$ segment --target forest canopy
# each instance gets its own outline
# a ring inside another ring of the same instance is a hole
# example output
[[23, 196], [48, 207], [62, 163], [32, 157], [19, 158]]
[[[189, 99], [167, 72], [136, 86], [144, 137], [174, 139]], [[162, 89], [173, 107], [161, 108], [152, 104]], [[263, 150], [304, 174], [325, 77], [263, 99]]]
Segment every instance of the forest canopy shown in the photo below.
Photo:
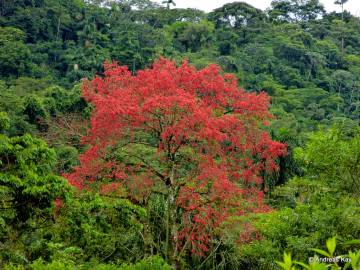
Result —
[[[337, 269], [359, 269], [360, 262], [360, 19], [347, 11], [347, 0], [336, 0], [342, 12], [327, 12], [319, 0], [273, 0], [268, 10], [260, 10], [242, 1], [229, 3], [208, 13], [195, 9], [181, 9], [171, 0], [160, 3], [145, 0], [0, 0], [0, 269], [15, 270], [69, 269], [73, 270], [94, 269]], [[327, 266], [326, 259], [340, 259]]]

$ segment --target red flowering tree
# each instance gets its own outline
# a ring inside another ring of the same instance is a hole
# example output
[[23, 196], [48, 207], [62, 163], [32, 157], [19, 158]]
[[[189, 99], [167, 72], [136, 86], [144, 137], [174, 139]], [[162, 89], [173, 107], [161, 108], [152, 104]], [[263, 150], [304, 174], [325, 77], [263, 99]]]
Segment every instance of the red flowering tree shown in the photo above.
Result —
[[105, 65], [104, 78], [98, 77], [91, 81], [85, 81], [83, 85], [83, 97], [94, 106], [90, 128], [84, 142], [89, 145], [88, 150], [80, 157], [81, 165], [74, 169], [73, 173], [66, 175], [71, 184], [81, 189], [97, 186], [104, 192], [117, 192], [142, 205], [146, 205], [154, 194], [160, 194], [166, 203], [166, 237], [163, 249], [165, 255], [174, 263], [186, 249], [201, 256], [207, 252], [216, 230], [227, 217], [268, 210], [262, 201], [263, 194], [259, 189], [264, 171], [270, 172], [277, 169], [275, 159], [279, 156], [285, 154], [285, 145], [272, 141], [263, 127], [272, 116], [268, 111], [269, 97], [264, 93], [257, 95], [238, 88], [236, 79], [231, 75], [222, 73], [218, 66], [212, 65], [199, 71], [185, 62], [179, 67], [169, 60], [161, 59], [150, 68], [139, 72], [133, 77], [126, 67], [121, 67], [114, 63]]

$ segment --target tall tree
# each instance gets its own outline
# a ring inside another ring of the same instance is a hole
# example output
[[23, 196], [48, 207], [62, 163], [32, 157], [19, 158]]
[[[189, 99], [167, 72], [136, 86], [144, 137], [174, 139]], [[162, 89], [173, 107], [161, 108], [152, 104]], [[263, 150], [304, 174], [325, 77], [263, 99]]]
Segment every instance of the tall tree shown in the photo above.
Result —
[[[349, 1], [347, 0], [337, 0], [333, 3], [339, 5], [340, 5], [342, 10], [341, 15], [341, 19], [343, 23], [344, 21], [344, 4]], [[344, 34], [342, 30], [341, 44], [342, 54], [344, 51]]]
[[344, 20], [344, 4], [348, 2], [348, 0], [337, 0], [333, 3], [339, 5], [340, 5], [342, 10], [342, 20]]
[[176, 6], [176, 3], [172, 0], [165, 0], [167, 1], [163, 1], [162, 3], [167, 5], [167, 9], [169, 10], [170, 9], [170, 5]]
[[90, 147], [80, 158], [81, 166], [75, 168], [74, 172], [66, 175], [71, 184], [81, 189], [86, 187], [101, 185], [103, 190], [123, 190], [131, 200], [146, 207], [155, 195], [162, 197], [165, 202], [165, 222], [163, 246], [159, 248], [176, 269], [181, 257], [188, 252], [201, 256], [207, 253], [218, 228], [229, 216], [242, 216], [249, 212], [264, 211], [268, 209], [262, 202], [263, 195], [259, 189], [262, 181], [261, 175], [265, 171], [271, 172], [277, 168], [275, 159], [286, 152], [283, 144], [272, 141], [269, 135], [262, 127], [271, 116], [268, 110], [268, 96], [264, 93], [257, 95], [237, 88], [237, 81], [232, 75], [222, 75], [219, 68], [213, 65], [199, 71], [185, 63], [178, 67], [168, 60], [162, 59], [154, 64], [153, 68], [138, 72], [137, 76], [132, 76], [126, 68], [111, 64], [105, 66], [105, 79], [99, 78], [84, 83], [84, 97], [95, 106], [92, 118], [92, 126], [86, 139]]

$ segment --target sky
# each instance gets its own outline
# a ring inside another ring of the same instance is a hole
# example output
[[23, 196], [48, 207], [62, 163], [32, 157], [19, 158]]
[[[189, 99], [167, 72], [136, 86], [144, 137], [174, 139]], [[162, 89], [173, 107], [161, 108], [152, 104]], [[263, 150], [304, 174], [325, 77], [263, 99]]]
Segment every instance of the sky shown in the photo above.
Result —
[[[223, 5], [227, 3], [235, 2], [237, 0], [174, 0], [176, 7], [181, 8], [195, 8], [204, 10], [208, 12]], [[360, 17], [360, 0], [349, 0], [343, 7], [354, 15]], [[251, 5], [257, 8], [264, 10], [269, 7], [272, 0], [240, 0], [246, 2]], [[328, 12], [333, 11], [339, 11], [341, 10], [340, 6], [334, 4], [335, 0], [319, 0], [325, 7]], [[157, 0], [160, 4], [163, 0]]]

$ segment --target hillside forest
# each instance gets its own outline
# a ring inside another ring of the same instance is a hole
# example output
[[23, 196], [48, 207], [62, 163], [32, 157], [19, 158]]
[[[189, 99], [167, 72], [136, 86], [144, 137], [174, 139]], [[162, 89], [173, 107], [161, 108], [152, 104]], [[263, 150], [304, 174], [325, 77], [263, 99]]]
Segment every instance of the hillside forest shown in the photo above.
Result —
[[336, 0], [340, 12], [327, 12], [319, 0], [273, 0], [268, 10], [260, 10], [244, 2], [228, 3], [208, 13], [200, 10], [177, 8], [176, 1], [153, 2], [149, 0], [0, 0], [0, 270], [125, 270], [196, 269], [291, 270], [360, 269], [360, 18], [347, 11], [347, 0]]

